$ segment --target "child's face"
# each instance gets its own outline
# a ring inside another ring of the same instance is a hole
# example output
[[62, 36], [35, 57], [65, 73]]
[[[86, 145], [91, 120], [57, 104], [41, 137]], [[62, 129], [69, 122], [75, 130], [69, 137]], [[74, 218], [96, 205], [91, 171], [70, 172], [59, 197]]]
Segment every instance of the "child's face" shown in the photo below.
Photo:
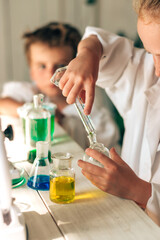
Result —
[[137, 27], [139, 35], [143, 43], [144, 47], [147, 51], [148, 52], [152, 54], [153, 56], [155, 68], [155, 72], [156, 76], [160, 77], [160, 23], [154, 22], [156, 21], [151, 21], [148, 23], [143, 23], [145, 22], [141, 20], [143, 19], [138, 19], [138, 22]]
[[46, 95], [50, 97], [53, 97], [58, 96], [62, 94], [60, 89], [52, 84], [50, 81], [50, 79], [53, 74], [57, 68], [68, 65], [68, 63], [72, 60], [73, 56], [73, 51], [71, 47], [69, 46], [62, 46], [58, 47], [56, 46], [51, 48], [47, 45], [42, 43], [36, 43], [31, 45], [30, 50], [30, 72], [31, 78], [36, 84], [39, 90]]

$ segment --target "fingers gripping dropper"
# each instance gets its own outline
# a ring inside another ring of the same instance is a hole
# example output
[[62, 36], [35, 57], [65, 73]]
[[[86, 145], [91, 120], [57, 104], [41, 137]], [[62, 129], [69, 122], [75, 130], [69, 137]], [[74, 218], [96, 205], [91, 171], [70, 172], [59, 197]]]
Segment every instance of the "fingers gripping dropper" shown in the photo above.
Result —
[[[93, 125], [93, 123], [90, 117], [90, 116], [84, 114], [84, 105], [80, 99], [78, 98], [76, 98], [75, 106], [80, 117], [88, 134], [91, 135], [96, 135], [96, 131]], [[65, 71], [66, 71], [67, 67], [63, 67], [58, 69], [57, 69], [55, 73], [53, 75], [50, 81], [58, 87], [59, 87], [59, 82]]]
[[[89, 115], [85, 115], [84, 112], [84, 105], [81, 100], [80, 98], [76, 98], [76, 102], [74, 104], [80, 117], [88, 135], [89, 140], [90, 144], [90, 148], [98, 150], [100, 152], [101, 152], [106, 155], [109, 156], [109, 151], [102, 143], [98, 143], [96, 139], [96, 131], [92, 121]], [[59, 82], [61, 78], [65, 72], [67, 68], [67, 66], [57, 69], [50, 80], [52, 83], [58, 87], [59, 87]], [[85, 154], [83, 159], [101, 167], [103, 167], [103, 165], [99, 162], [91, 157], [90, 157]]]

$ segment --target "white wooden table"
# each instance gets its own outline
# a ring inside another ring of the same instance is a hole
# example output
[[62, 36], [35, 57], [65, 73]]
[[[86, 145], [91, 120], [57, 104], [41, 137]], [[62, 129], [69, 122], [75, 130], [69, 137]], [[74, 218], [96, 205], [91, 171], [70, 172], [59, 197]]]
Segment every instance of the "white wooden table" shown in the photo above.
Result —
[[[81, 158], [83, 154], [83, 150], [71, 139], [66, 142], [57, 144], [52, 147], [52, 152], [57, 152], [61, 151], [66, 152], [71, 152], [74, 156], [74, 166], [76, 173], [76, 193], [75, 202], [68, 204], [57, 204], [50, 201], [48, 191], [36, 191], [29, 188], [25, 185], [12, 190], [13, 196], [16, 200], [16, 203], [24, 214], [25, 219], [28, 230], [28, 240], [49, 240], [53, 239], [82, 240], [98, 240], [96, 239], [105, 240], [133, 240], [137, 239], [144, 240], [160, 240], [160, 229], [145, 213], [142, 209], [137, 206], [134, 202], [116, 197], [103, 192], [90, 183], [81, 173], [80, 169], [77, 165], [77, 160]], [[25, 159], [19, 157], [16, 165], [25, 169], [27, 175], [32, 165], [26, 161], [20, 161]], [[55, 137], [62, 134], [66, 134], [63, 129], [56, 124]], [[13, 161], [16, 162], [15, 155]]]

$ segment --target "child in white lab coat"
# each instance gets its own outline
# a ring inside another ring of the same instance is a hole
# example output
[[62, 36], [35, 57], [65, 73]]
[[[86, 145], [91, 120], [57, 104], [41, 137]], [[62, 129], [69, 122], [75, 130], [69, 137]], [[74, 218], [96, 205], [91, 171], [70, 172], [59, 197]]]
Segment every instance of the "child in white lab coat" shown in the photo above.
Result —
[[[50, 79], [57, 68], [67, 65], [76, 55], [77, 51], [77, 46], [82, 36], [76, 28], [68, 24], [52, 22], [34, 30], [34, 31], [27, 32], [23, 35], [25, 52], [29, 66], [30, 74], [32, 81], [30, 82], [17, 82], [13, 81], [9, 82], [4, 85], [0, 102], [0, 114], [5, 115], [17, 116], [17, 108], [27, 102], [32, 102], [33, 96], [34, 94], [43, 93], [45, 96], [45, 101], [55, 103], [57, 107], [56, 119], [59, 123], [84, 150], [88, 145], [88, 140], [86, 132], [74, 106], [75, 105], [68, 105], [65, 98], [62, 94], [61, 90], [50, 82]], [[96, 88], [96, 102], [92, 114], [92, 119], [95, 124], [97, 131], [97, 137], [100, 142], [104, 143], [107, 147], [111, 147], [113, 145], [118, 147], [120, 138], [119, 129], [106, 105], [101, 100], [104, 89]]]
[[[88, 155], [93, 157], [104, 165], [104, 169], [86, 162], [79, 160], [78, 164], [82, 169], [82, 173], [95, 185], [102, 190], [109, 193], [126, 199], [130, 199], [134, 201], [145, 210], [152, 219], [160, 225], [160, 1], [156, 0], [138, 0], [134, 2], [136, 10], [138, 14], [138, 22], [137, 26], [139, 35], [144, 45], [144, 49], [138, 49], [134, 48], [132, 41], [127, 39], [110, 33], [98, 28], [91, 27], [87, 27], [83, 38], [78, 47], [78, 57], [71, 61], [66, 72], [61, 79], [60, 83], [60, 87], [67, 98], [67, 103], [73, 103], [78, 94], [82, 97], [81, 93], [82, 89], [86, 92], [84, 113], [89, 114], [91, 110], [94, 98], [94, 89], [96, 84], [104, 88], [118, 109], [124, 120], [125, 132], [121, 157], [116, 152], [112, 147], [110, 151], [110, 158], [95, 150], [91, 149], [85, 150]], [[78, 83], [75, 79], [79, 79]]]

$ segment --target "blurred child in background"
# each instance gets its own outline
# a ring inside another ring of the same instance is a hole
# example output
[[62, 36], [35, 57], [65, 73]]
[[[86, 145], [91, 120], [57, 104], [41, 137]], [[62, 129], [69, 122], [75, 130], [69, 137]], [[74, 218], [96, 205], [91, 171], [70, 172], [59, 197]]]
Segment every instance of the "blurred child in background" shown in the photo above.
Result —
[[[82, 123], [75, 109], [74, 105], [68, 105], [65, 98], [62, 94], [61, 90], [50, 82], [50, 79], [56, 69], [67, 65], [72, 59], [76, 57], [78, 43], [81, 39], [81, 35], [77, 29], [70, 25], [56, 22], [52, 22], [31, 32], [27, 32], [23, 34], [25, 52], [30, 72], [31, 82], [14, 82], [16, 81], [9, 82], [4, 85], [0, 102], [0, 114], [5, 115], [9, 115], [17, 117], [17, 108], [27, 102], [32, 102], [33, 96], [34, 94], [43, 93], [45, 96], [45, 102], [54, 102], [57, 106], [56, 119], [59, 123], [68, 133], [73, 139], [79, 143], [81, 147], [85, 149], [88, 145], [88, 141], [86, 133]], [[102, 95], [104, 94], [103, 90], [97, 87], [96, 90], [96, 99], [91, 116], [97, 130], [97, 139], [108, 147], [114, 146], [119, 148], [119, 144], [120, 136], [119, 129], [102, 99]]]

